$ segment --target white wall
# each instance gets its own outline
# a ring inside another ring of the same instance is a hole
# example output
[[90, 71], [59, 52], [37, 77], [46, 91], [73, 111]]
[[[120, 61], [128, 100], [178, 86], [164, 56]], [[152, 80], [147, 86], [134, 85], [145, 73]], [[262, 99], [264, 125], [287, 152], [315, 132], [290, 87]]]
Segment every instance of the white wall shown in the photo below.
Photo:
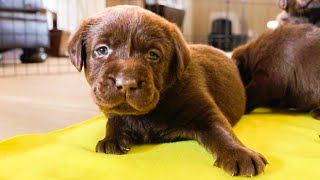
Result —
[[58, 15], [58, 27], [59, 29], [68, 31], [72, 33], [76, 31], [83, 19], [84, 19], [102, 10], [106, 7], [106, 0], [89, 0], [91, 1], [85, 0], [43, 0], [44, 4], [46, 8], [57, 13]]
[[183, 34], [185, 35], [186, 39], [188, 42], [192, 42], [192, 33], [193, 35], [192, 28], [192, 21], [193, 23], [192, 14], [192, 10], [193, 0], [184, 0], [182, 1], [181, 1], [183, 9], [185, 10], [185, 13], [183, 25]]
[[[65, 30], [74, 33], [77, 29], [82, 21], [84, 19], [98, 12], [103, 10], [106, 6], [106, 0], [49, 0], [43, 0], [44, 4], [46, 8], [52, 11], [57, 12], [58, 16], [58, 29]], [[193, 0], [176, 0], [172, 2], [169, 0], [166, 4], [170, 6], [172, 4], [178, 5], [178, 8], [182, 8], [187, 11], [184, 18], [183, 29], [183, 33], [185, 34], [188, 41], [191, 41], [192, 29], [192, 8]], [[52, 19], [50, 16], [48, 20]]]

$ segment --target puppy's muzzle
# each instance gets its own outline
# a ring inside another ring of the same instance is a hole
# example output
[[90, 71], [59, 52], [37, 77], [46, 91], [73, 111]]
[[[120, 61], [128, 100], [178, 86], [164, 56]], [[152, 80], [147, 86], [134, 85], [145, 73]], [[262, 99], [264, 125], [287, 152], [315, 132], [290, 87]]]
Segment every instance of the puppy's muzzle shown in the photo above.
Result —
[[[147, 68], [134, 64], [126, 65], [126, 63], [122, 63], [121, 65], [117, 65], [107, 69], [99, 79], [93, 86], [93, 99], [95, 100], [96, 104], [100, 106], [103, 110], [119, 114], [142, 114], [148, 112], [155, 107], [159, 99], [159, 92], [155, 86], [153, 77], [151, 72], [149, 72]], [[117, 71], [114, 69], [118, 69]]]

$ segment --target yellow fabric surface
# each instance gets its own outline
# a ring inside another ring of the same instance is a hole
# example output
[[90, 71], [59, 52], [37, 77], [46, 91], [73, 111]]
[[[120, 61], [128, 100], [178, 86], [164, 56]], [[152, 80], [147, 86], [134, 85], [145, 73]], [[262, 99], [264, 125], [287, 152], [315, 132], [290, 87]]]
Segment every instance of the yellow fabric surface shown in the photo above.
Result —
[[[162, 144], [134, 146], [127, 155], [110, 155], [95, 153], [94, 149], [97, 142], [104, 137], [106, 119], [102, 116], [98, 116], [82, 123], [60, 130], [45, 134], [23, 135], [6, 140], [0, 143], [0, 180], [33, 180], [42, 179], [46, 180], [55, 179], [63, 180], [68, 179], [78, 179], [95, 180], [99, 179], [110, 180], [153, 180], [190, 179], [194, 180], [205, 179], [234, 179], [222, 170], [213, 166], [214, 159], [204, 148], [194, 141], [188, 141]], [[271, 112], [267, 109], [260, 109], [254, 113], [244, 116], [233, 129], [241, 141], [249, 147], [263, 154], [271, 164], [266, 167], [265, 172], [253, 179], [270, 179], [274, 180], [289, 179], [320, 179], [320, 121], [314, 120], [306, 114]]]

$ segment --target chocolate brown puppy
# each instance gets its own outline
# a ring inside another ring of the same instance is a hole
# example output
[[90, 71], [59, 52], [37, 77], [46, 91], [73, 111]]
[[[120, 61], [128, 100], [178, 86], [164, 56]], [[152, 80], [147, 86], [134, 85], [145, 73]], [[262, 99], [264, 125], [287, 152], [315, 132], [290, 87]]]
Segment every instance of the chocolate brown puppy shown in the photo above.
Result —
[[284, 11], [280, 13], [277, 17], [277, 20], [279, 23], [281, 25], [289, 23], [296, 23], [294, 24], [306, 23], [317, 24], [315, 25], [320, 26], [320, 0], [278, 0], [278, 4], [280, 8], [284, 10]]
[[258, 107], [270, 105], [274, 107], [293, 108], [304, 111], [311, 111], [311, 115], [315, 118], [320, 119], [320, 28], [309, 24], [301, 24], [299, 25], [289, 25], [281, 26], [273, 31], [269, 30], [256, 39], [234, 50], [232, 58], [236, 61], [244, 84], [246, 88], [247, 99], [246, 114]]
[[188, 139], [195, 139], [217, 158], [215, 165], [224, 169], [232, 175], [251, 176], [259, 174], [263, 171], [267, 162], [262, 155], [247, 148], [240, 142], [232, 131], [232, 127], [243, 115], [245, 107], [245, 91], [236, 67], [221, 51], [205, 45], [187, 45], [181, 33], [175, 25], [157, 15], [138, 7], [132, 6], [118, 6], [108, 8], [100, 14], [92, 18], [87, 19], [81, 26], [69, 44], [69, 52], [71, 61], [79, 71], [84, 67], [86, 78], [92, 89], [92, 96], [95, 102], [106, 115], [108, 119], [105, 138], [97, 144], [95, 151], [110, 154], [123, 154], [128, 152], [134, 144], [170, 142]]

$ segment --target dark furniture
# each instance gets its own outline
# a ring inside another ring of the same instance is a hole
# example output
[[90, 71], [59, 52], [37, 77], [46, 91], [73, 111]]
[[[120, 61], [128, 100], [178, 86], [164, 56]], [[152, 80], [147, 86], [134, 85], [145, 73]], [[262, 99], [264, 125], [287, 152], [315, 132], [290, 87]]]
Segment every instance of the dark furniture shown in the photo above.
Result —
[[248, 36], [245, 34], [233, 34], [232, 31], [232, 23], [229, 19], [221, 18], [222, 19], [217, 19], [212, 22], [212, 25], [211, 32], [209, 35], [208, 40], [209, 44], [215, 47], [225, 51], [231, 51], [238, 46], [244, 43], [248, 40]]
[[182, 31], [182, 29], [183, 21], [185, 13], [185, 11], [181, 9], [177, 9], [172, 7], [170, 7], [163, 5], [156, 3], [158, 4], [149, 4], [145, 2], [145, 9], [149, 10], [163, 17], [169, 21], [176, 24]]
[[46, 12], [44, 8], [41, 0], [0, 0], [0, 53], [9, 50], [17, 48], [23, 48], [23, 53], [19, 59], [24, 63], [38, 62], [42, 62], [47, 58], [47, 54], [45, 53], [44, 48], [49, 47], [49, 32], [48, 28]]

